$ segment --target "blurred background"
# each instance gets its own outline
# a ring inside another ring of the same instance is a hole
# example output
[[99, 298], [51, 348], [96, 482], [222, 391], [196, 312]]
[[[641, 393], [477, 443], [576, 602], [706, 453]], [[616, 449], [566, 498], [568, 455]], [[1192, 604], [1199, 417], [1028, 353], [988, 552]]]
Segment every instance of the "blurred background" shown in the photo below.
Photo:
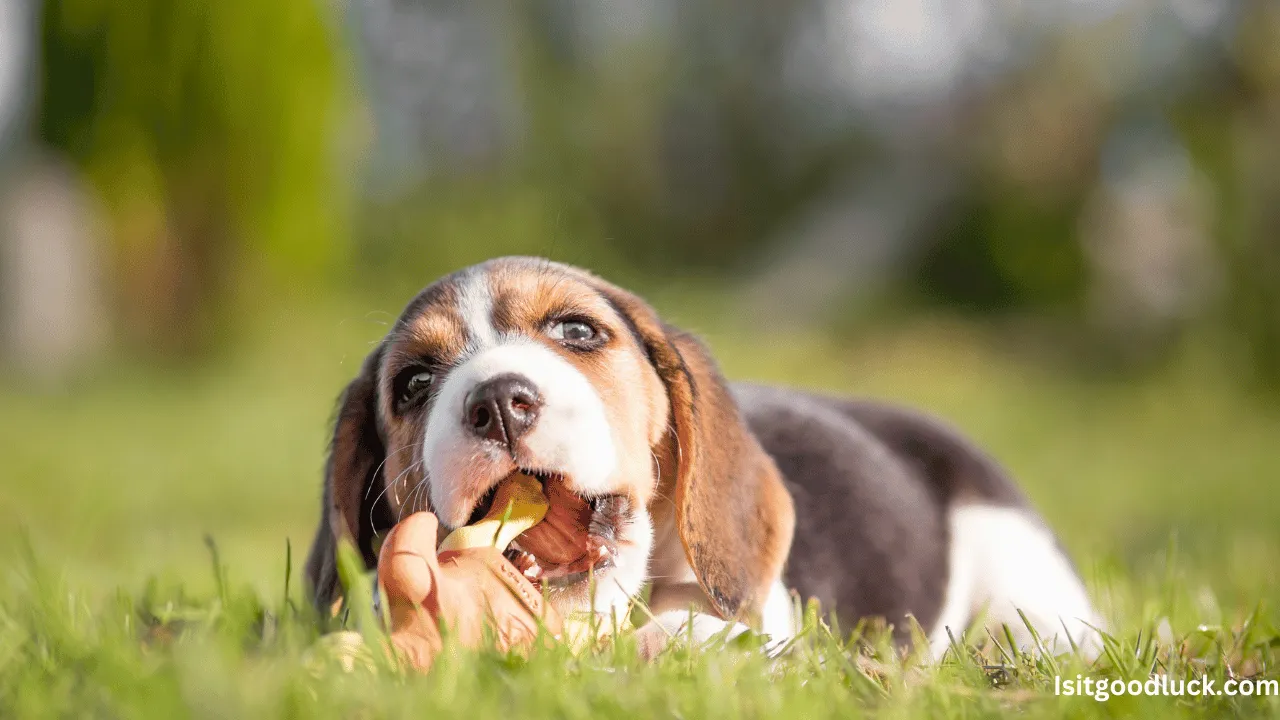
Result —
[[334, 398], [413, 292], [450, 270], [499, 254], [536, 254], [585, 266], [648, 296], [668, 318], [706, 336], [730, 375], [897, 400], [937, 412], [976, 438], [1019, 476], [1116, 615], [1142, 614], [1144, 582], [1185, 590], [1187, 614], [1210, 619], [1280, 595], [1280, 5], [1270, 0], [757, 0], [485, 0], [0, 0], [0, 552], [31, 553], [83, 584], [107, 590], [158, 575], [211, 584], [204, 535], [213, 537], [236, 579], [279, 589], [290, 540], [296, 565], [318, 517], [320, 472]]

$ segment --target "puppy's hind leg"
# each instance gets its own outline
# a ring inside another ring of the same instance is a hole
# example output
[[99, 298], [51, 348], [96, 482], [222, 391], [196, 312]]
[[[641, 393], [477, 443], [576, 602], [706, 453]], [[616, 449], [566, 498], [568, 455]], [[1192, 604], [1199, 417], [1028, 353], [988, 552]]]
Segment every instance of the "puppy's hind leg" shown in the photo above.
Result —
[[1006, 625], [1021, 649], [1036, 650], [1036, 643], [1028, 626], [1029, 622], [1047, 652], [1062, 653], [1074, 644], [1087, 656], [1096, 656], [1102, 646], [1097, 630], [1104, 625], [1090, 602], [1083, 583], [1050, 530], [1031, 511], [1020, 508], [983, 505], [963, 505], [950, 510], [951, 576], [943, 613], [929, 640], [936, 658], [949, 646], [948, 626], [957, 639], [970, 621], [984, 611], [988, 630], [1003, 640]]

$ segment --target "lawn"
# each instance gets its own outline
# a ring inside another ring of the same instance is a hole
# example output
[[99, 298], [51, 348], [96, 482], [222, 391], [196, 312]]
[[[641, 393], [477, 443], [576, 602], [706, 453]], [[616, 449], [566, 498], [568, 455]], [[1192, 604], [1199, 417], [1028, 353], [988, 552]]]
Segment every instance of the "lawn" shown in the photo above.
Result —
[[263, 310], [234, 350], [194, 371], [112, 363], [70, 391], [52, 394], [10, 386], [0, 392], [0, 717], [428, 717], [436, 711], [463, 716], [552, 717], [802, 717], [874, 715], [884, 717], [1178, 714], [1280, 714], [1280, 698], [1085, 699], [1054, 696], [1054, 675], [1147, 679], [1153, 667], [1178, 677], [1208, 674], [1219, 688], [1233, 676], [1280, 678], [1280, 486], [1280, 414], [1277, 403], [1243, 391], [1217, 361], [1194, 352], [1141, 382], [1088, 379], [1033, 360], [963, 325], [919, 322], [837, 346], [805, 333], [761, 339], [725, 321], [673, 314], [703, 331], [730, 376], [896, 399], [934, 411], [969, 433], [1011, 469], [1064, 540], [1113, 628], [1117, 642], [1093, 669], [1072, 657], [1035, 659], [984, 635], [935, 666], [895, 655], [869, 630], [812, 622], [790, 653], [773, 661], [745, 646], [702, 652], [673, 651], [650, 666], [635, 661], [626, 642], [582, 658], [554, 649], [527, 658], [465, 655], [447, 659], [427, 678], [400, 675], [371, 654], [347, 673], [304, 610], [298, 570], [319, 510], [319, 474], [333, 400], [391, 317], [354, 301], [299, 312], [291, 306]]

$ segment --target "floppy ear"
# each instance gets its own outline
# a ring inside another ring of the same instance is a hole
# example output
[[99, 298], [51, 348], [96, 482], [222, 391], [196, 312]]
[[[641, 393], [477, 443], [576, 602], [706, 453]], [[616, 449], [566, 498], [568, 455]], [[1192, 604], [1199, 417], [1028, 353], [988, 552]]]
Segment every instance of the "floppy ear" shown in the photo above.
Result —
[[629, 322], [668, 392], [675, 443], [676, 473], [674, 493], [677, 528], [689, 563], [715, 611], [727, 619], [747, 619], [759, 614], [773, 581], [780, 575], [792, 542], [795, 518], [793, 503], [776, 467], [743, 420], [736, 403], [709, 352], [695, 337], [662, 323], [652, 309], [633, 294], [606, 284], [602, 292]]
[[322, 613], [334, 603], [340, 592], [336, 564], [337, 543], [344, 538], [354, 544], [363, 557], [366, 567], [372, 567], [376, 562], [373, 546], [374, 529], [389, 527], [393, 522], [390, 509], [381, 497], [381, 470], [385, 455], [385, 447], [378, 425], [375, 405], [378, 370], [382, 354], [381, 346], [364, 360], [360, 374], [346, 387], [339, 400], [332, 441], [325, 469], [322, 512], [315, 538], [306, 564], [308, 589], [313, 601]]

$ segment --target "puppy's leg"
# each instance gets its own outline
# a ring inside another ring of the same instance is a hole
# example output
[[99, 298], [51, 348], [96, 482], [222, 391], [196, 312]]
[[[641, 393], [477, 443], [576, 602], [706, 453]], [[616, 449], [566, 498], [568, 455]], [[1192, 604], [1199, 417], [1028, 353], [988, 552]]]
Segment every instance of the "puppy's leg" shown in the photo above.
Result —
[[[707, 612], [703, 592], [696, 583], [664, 584], [654, 588], [650, 600], [650, 607], [655, 617], [636, 632], [641, 655], [650, 660], [671, 642], [702, 645], [715, 638], [733, 639], [752, 629], [743, 623], [726, 621]], [[774, 582], [760, 617], [760, 631], [770, 638], [764, 649], [770, 653], [784, 646], [794, 635], [798, 626], [795, 605], [781, 580]]]
[[[670, 643], [691, 642], [695, 645], [701, 645], [725, 630], [731, 624], [708, 613], [704, 592], [692, 577], [692, 572], [688, 571], [686, 577], [673, 578], [685, 582], [670, 582], [655, 584], [650, 595], [649, 606], [653, 619], [638, 630], [636, 636], [640, 655], [650, 661]], [[731, 632], [734, 638], [749, 628], [734, 622], [737, 626]], [[689, 624], [691, 617], [693, 622], [691, 631]]]
[[686, 610], [669, 610], [658, 614], [635, 633], [640, 656], [650, 661], [671, 643], [683, 643], [698, 647], [718, 638], [730, 640], [739, 636], [750, 629], [741, 623], [729, 622], [705, 613]]
[[[650, 567], [653, 583], [648, 606], [654, 618], [636, 632], [641, 655], [650, 660], [671, 642], [681, 642], [702, 645], [726, 632], [726, 639], [735, 638], [751, 629], [745, 624], [723, 620], [712, 613], [712, 608], [693, 571], [677, 536], [673, 533], [657, 536]], [[798, 626], [791, 596], [779, 578], [773, 583], [760, 616], [760, 630], [771, 638], [766, 651], [783, 646], [795, 633]]]
[[1087, 657], [1100, 652], [1100, 638], [1095, 628], [1105, 627], [1089, 600], [1082, 582], [1049, 529], [1035, 516], [1023, 509], [978, 505], [966, 505], [951, 509], [951, 576], [944, 609], [929, 641], [934, 657], [940, 657], [949, 644], [947, 626], [958, 639], [970, 619], [985, 611], [987, 627], [1001, 639], [1005, 624], [1023, 649], [1035, 650], [1035, 643], [1022, 614], [1034, 628], [1046, 650], [1055, 654], [1070, 649], [1073, 641]]

